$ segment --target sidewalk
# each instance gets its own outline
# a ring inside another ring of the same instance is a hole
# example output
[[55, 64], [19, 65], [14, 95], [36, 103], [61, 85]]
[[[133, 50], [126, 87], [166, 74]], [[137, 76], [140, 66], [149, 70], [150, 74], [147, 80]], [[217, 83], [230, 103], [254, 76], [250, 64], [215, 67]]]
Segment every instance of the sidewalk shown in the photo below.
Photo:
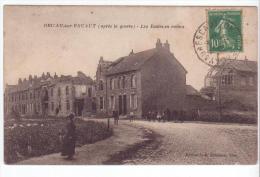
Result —
[[100, 165], [104, 162], [108, 160], [113, 155], [117, 153], [126, 149], [130, 146], [143, 141], [143, 135], [144, 133], [141, 128], [135, 126], [131, 126], [131, 123], [125, 121], [121, 121], [118, 126], [110, 125], [113, 127], [114, 133], [110, 138], [97, 142], [93, 144], [88, 144], [78, 148], [76, 148], [76, 153], [73, 160], [66, 160], [58, 153], [31, 158], [23, 161], [18, 162], [17, 164], [36, 165], [78, 165], [82, 164], [87, 165]]

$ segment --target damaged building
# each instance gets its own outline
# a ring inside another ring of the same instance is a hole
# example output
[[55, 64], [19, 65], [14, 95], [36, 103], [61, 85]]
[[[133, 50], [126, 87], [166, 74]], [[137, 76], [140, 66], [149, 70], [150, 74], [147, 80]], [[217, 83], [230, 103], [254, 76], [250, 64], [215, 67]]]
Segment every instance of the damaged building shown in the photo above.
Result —
[[74, 112], [78, 116], [86, 115], [95, 112], [95, 94], [94, 83], [92, 79], [83, 73], [79, 71], [75, 77], [70, 75], [66, 76], [65, 75], [57, 76], [58, 75], [51, 76], [48, 71], [47, 74], [43, 73], [41, 77], [29, 75], [29, 78], [19, 79], [17, 85], [6, 85], [4, 97], [5, 104], [4, 111], [6, 116], [10, 115], [14, 113], [23, 116], [53, 116], [62, 117], [67, 116], [70, 112]]

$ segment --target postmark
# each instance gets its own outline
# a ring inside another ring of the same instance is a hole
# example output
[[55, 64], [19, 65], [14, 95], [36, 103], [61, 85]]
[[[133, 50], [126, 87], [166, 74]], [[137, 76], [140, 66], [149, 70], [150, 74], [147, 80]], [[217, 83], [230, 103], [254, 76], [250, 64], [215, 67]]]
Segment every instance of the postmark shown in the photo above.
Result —
[[198, 58], [199, 59], [206, 64], [210, 66], [213, 66], [217, 64], [218, 62], [217, 58], [217, 54], [215, 53], [209, 53], [208, 50], [208, 39], [207, 41], [208, 26], [206, 22], [203, 22], [198, 28], [194, 34], [193, 39], [193, 47]]
[[231, 52], [242, 51], [243, 47], [242, 42], [241, 21], [242, 23], [241, 17], [242, 11], [240, 10], [208, 10], [207, 12], [208, 34], [208, 42], [209, 40], [208, 46], [209, 52]]
[[193, 38], [193, 47], [196, 54], [199, 60], [211, 67], [214, 66], [218, 65], [220, 59], [237, 59], [240, 53], [240, 51], [236, 51], [230, 52], [231, 51], [219, 52], [210, 52], [209, 49], [209, 43], [208, 34], [209, 26], [207, 22], [203, 22], [198, 28], [195, 32]]

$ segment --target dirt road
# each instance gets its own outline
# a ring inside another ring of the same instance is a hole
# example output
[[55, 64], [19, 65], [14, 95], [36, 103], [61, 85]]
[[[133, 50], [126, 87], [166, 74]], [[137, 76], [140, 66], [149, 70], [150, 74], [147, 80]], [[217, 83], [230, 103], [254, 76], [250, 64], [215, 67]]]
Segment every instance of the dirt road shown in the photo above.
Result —
[[252, 164], [256, 163], [257, 155], [257, 126], [249, 125], [225, 124], [188, 123], [174, 123], [170, 122], [162, 123], [157, 122], [137, 121], [133, 122], [125, 121], [120, 121], [119, 126], [114, 126], [114, 135], [108, 139], [92, 144], [86, 145], [76, 149], [76, 155], [74, 160], [68, 161], [61, 158], [59, 154], [54, 154], [33, 158], [18, 163], [20, 164], [105, 164], [189, 164]]
[[128, 159], [124, 162], [127, 164], [201, 164], [255, 164], [257, 160], [257, 126], [232, 124], [218, 124], [196, 123], [163, 123], [153, 122], [137, 121], [133, 124], [137, 126], [142, 126], [155, 132], [161, 136], [158, 141], [161, 144], [155, 149], [149, 145], [145, 148], [141, 148], [137, 151], [132, 159]]

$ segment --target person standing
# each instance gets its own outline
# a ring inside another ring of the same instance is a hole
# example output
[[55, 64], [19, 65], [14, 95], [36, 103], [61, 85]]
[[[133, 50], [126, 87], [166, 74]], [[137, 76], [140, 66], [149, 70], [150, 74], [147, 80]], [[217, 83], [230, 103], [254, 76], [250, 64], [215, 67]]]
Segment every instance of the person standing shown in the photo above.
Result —
[[130, 115], [130, 122], [133, 122], [134, 118], [134, 114], [131, 110]]
[[115, 125], [118, 125], [119, 115], [118, 116], [118, 111], [114, 110], [113, 112], [114, 122]]
[[147, 118], [148, 121], [151, 121], [151, 116], [152, 118], [151, 111], [148, 111]]
[[158, 111], [157, 114], [156, 119], [157, 117], [158, 122], [160, 122], [162, 117], [161, 111]]
[[62, 151], [62, 156], [67, 156], [67, 159], [72, 160], [75, 153], [76, 137], [76, 127], [74, 121], [74, 114], [72, 113], [68, 116], [69, 120], [66, 126], [66, 134], [64, 140]]

